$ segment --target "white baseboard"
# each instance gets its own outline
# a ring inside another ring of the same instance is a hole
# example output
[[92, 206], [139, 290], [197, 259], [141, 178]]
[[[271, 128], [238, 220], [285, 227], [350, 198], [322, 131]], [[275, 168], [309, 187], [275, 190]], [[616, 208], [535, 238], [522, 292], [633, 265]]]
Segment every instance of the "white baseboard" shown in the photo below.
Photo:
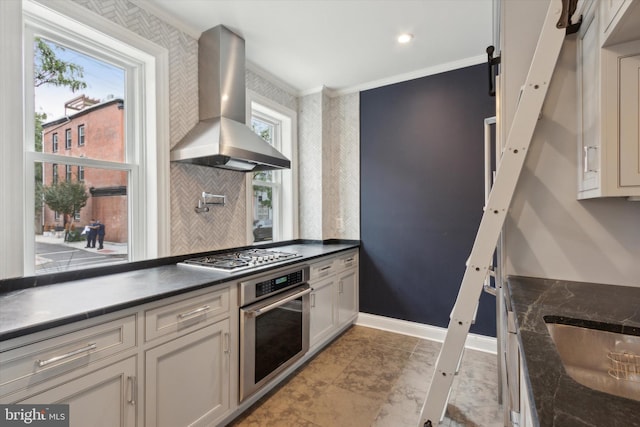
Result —
[[[392, 332], [416, 337], [440, 342], [444, 342], [446, 332], [446, 328], [439, 327], [408, 321], [360, 312], [356, 321], [356, 325], [365, 326]], [[467, 337], [465, 345], [466, 348], [494, 354], [497, 354], [497, 339], [493, 337], [489, 337], [470, 333]]]

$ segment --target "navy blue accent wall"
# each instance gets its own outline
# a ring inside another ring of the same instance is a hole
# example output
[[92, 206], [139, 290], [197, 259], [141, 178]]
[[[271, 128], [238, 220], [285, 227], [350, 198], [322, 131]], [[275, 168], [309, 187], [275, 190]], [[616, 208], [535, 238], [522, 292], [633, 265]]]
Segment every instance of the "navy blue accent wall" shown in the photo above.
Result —
[[[484, 201], [483, 166], [483, 119], [495, 115], [495, 99], [488, 96], [485, 64], [474, 66], [361, 92], [360, 97], [361, 209], [360, 311], [368, 313], [443, 327], [447, 326], [481, 218]], [[471, 332], [495, 337], [495, 298], [483, 292], [475, 325], [471, 326]]]

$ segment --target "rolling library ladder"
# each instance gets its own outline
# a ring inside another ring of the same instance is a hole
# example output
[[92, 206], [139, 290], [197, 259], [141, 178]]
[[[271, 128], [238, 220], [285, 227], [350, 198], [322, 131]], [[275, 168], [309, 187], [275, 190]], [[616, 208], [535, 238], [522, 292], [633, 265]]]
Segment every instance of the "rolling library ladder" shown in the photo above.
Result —
[[420, 417], [418, 427], [436, 427], [444, 416], [454, 377], [459, 368], [466, 339], [473, 321], [484, 282], [491, 270], [492, 259], [529, 147], [547, 92], [549, 85], [571, 18], [576, 9], [577, 0], [551, 0], [526, 80], [521, 90], [519, 102], [513, 119], [493, 186], [489, 195], [453, 310], [451, 314], [444, 343], [437, 360], [434, 375]]

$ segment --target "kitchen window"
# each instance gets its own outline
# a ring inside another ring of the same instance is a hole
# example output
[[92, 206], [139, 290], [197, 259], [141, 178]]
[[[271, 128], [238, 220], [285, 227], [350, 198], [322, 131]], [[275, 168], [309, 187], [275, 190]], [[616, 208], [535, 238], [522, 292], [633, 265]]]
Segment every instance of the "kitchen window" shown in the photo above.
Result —
[[297, 238], [297, 197], [294, 176], [297, 169], [295, 156], [296, 120], [296, 113], [291, 110], [257, 94], [249, 91], [248, 96], [248, 103], [250, 107], [251, 127], [257, 134], [291, 160], [291, 170], [260, 171], [247, 174], [251, 182], [246, 186], [249, 190], [247, 198], [249, 229], [248, 239], [249, 243], [289, 240]]
[[[10, 117], [0, 117], [0, 125], [8, 129], [17, 119], [26, 124], [20, 134], [24, 145], [6, 150], [7, 155], [1, 161], [21, 178], [15, 186], [2, 185], [3, 190], [9, 190], [8, 199], [14, 202], [11, 209], [2, 206], [0, 214], [7, 222], [0, 232], [0, 245], [8, 257], [0, 265], [0, 278], [14, 277], [94, 267], [104, 264], [96, 258], [95, 262], [75, 263], [70, 259], [52, 269], [40, 268], [46, 257], [39, 256], [37, 241], [50, 235], [50, 231], [78, 218], [82, 227], [95, 213], [107, 226], [105, 241], [117, 245], [121, 258], [108, 263], [134, 261], [168, 255], [168, 164], [168, 55], [166, 50], [99, 16], [69, 2], [55, 2], [46, 6], [34, 1], [24, 0], [19, 11], [15, 5], [3, 4], [0, 9], [3, 13], [22, 14], [23, 26], [4, 27], [0, 32], [14, 52], [21, 42], [24, 62], [0, 69], [3, 79], [30, 82], [23, 87], [24, 98], [14, 90], [12, 101], [20, 108]], [[78, 145], [84, 141], [84, 131], [80, 131], [81, 124], [69, 122], [96, 109], [110, 110], [106, 127], [114, 124], [114, 117], [122, 117], [122, 131], [116, 138], [122, 149], [88, 151], [86, 146], [71, 150], [71, 130], [78, 128]], [[88, 85], [73, 92], [53, 85], [35, 85], [38, 55], [41, 40], [60, 59], [82, 65], [86, 69], [83, 78]], [[87, 203], [80, 208], [61, 212], [45, 203], [44, 189], [54, 184], [61, 185], [57, 172], [58, 164], [66, 165], [66, 178], [76, 166], [79, 173], [70, 177], [70, 182], [86, 186]], [[38, 132], [33, 131], [42, 125], [42, 141], [49, 140], [48, 133], [59, 128], [65, 129], [65, 151], [61, 154], [38, 142]], [[71, 250], [61, 241], [54, 241], [58, 255], [78, 252], [75, 247]], [[38, 107], [44, 104], [53, 107], [52, 114]], [[28, 160], [23, 165], [17, 165], [16, 160], [23, 156]], [[89, 91], [106, 85], [100, 94]], [[103, 75], [93, 73], [100, 69], [109, 71]], [[88, 213], [90, 200], [96, 210]]]

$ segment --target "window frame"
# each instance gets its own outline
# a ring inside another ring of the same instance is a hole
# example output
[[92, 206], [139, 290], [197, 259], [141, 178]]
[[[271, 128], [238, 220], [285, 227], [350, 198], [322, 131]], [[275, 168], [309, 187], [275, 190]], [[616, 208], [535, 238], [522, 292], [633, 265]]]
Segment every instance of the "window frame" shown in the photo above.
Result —
[[52, 134], [52, 152], [54, 153], [58, 152], [58, 143], [59, 145], [58, 137], [58, 133], [56, 132]]
[[70, 182], [72, 179], [73, 178], [72, 165], [68, 164], [66, 164], [65, 167], [65, 180], [66, 182]]
[[68, 129], [65, 129], [65, 150], [70, 150], [72, 147], [72, 131], [70, 128], [66, 128]]
[[[253, 91], [247, 89], [247, 123], [251, 123], [254, 113], [262, 120], [270, 122], [279, 122], [279, 146], [275, 147], [291, 161], [291, 169], [277, 171], [279, 183], [274, 185], [272, 192], [272, 205], [274, 209], [273, 236], [273, 242], [298, 239], [298, 197], [297, 176], [298, 172], [297, 161], [297, 116], [296, 112]], [[254, 182], [264, 185], [271, 186], [271, 182], [253, 181], [253, 173], [246, 173], [247, 236], [246, 240], [248, 245], [259, 244], [263, 242], [254, 242], [253, 235], [253, 188]]]
[[58, 165], [57, 163], [53, 163], [52, 166], [52, 182], [54, 185], [58, 183], [59, 181], [59, 176]]
[[[0, 65], [0, 80], [30, 82], [33, 74], [33, 61], [22, 62], [22, 58], [33, 58], [33, 43], [22, 43], [32, 38], [34, 32], [51, 31], [68, 36], [72, 34], [92, 46], [111, 46], [110, 52], [125, 55], [137, 61], [138, 68], [132, 79], [127, 79], [127, 85], [138, 86], [136, 103], [139, 116], [144, 119], [144, 125], [132, 130], [138, 140], [146, 144], [138, 144], [133, 154], [145, 162], [130, 177], [134, 187], [142, 189], [128, 199], [135, 206], [129, 210], [137, 216], [129, 219], [130, 229], [135, 231], [136, 237], [131, 236], [129, 244], [130, 261], [134, 261], [170, 255], [169, 204], [169, 132], [168, 50], [83, 7], [65, 2], [51, 2], [44, 5], [32, 0], [20, 2], [0, 2], [1, 27], [0, 33], [8, 46], [6, 56], [10, 63]], [[3, 178], [10, 172], [15, 184], [11, 186], [1, 183], [2, 190], [6, 192], [7, 207], [0, 208], [0, 217], [7, 226], [0, 229], [0, 246], [13, 254], [0, 262], [0, 279], [34, 275], [35, 241], [33, 198], [35, 191], [34, 174], [35, 162], [68, 163], [78, 166], [121, 168], [119, 164], [89, 159], [35, 151], [34, 124], [33, 85], [27, 84], [17, 90], [6, 90], [7, 97], [0, 102], [1, 109], [13, 105], [14, 113], [0, 115], [0, 129], [14, 128], [15, 121], [25, 123], [19, 130], [5, 130], [2, 134], [24, 142], [3, 150], [3, 161], [9, 171], [3, 172]], [[147, 180], [143, 186], [140, 180]]]
[[85, 126], [86, 125], [82, 124], [77, 126], [77, 129], [78, 147], [84, 146], [85, 144]]

